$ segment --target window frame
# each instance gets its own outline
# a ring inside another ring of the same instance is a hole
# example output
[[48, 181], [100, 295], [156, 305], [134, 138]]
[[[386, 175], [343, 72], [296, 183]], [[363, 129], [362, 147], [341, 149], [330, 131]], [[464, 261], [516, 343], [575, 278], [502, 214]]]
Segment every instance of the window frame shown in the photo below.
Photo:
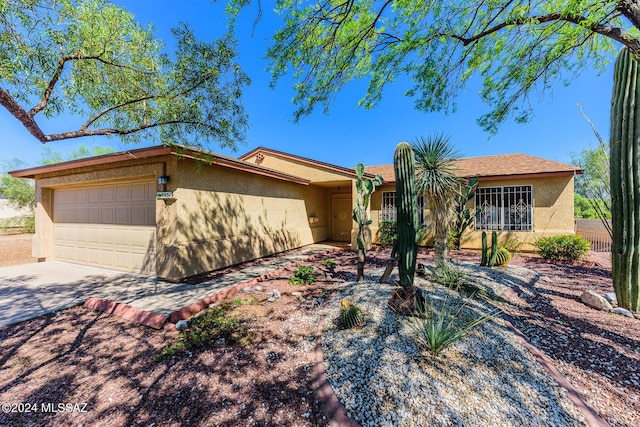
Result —
[[[477, 231], [494, 231], [532, 232], [534, 229], [534, 186], [530, 184], [516, 185], [485, 187], [480, 187], [476, 189], [474, 197], [474, 205], [476, 216], [474, 223], [474, 229]], [[523, 226], [521, 221], [506, 221], [506, 219], [512, 216], [511, 209], [514, 205], [508, 203], [508, 199], [514, 201], [519, 200], [517, 204], [518, 206], [523, 199], [527, 202], [527, 211], [524, 216], [530, 221]], [[491, 217], [497, 216], [497, 220], [491, 219], [488, 222], [479, 210], [483, 207], [479, 205], [480, 197], [489, 197], [492, 212]], [[497, 207], [493, 204], [496, 199], [498, 202]]]
[[[382, 191], [381, 208], [379, 218], [380, 222], [397, 222], [397, 216], [396, 191]], [[426, 226], [426, 201], [424, 195], [418, 195], [416, 199], [418, 211], [418, 221], [421, 227]], [[388, 204], [392, 199], [392, 206]]]

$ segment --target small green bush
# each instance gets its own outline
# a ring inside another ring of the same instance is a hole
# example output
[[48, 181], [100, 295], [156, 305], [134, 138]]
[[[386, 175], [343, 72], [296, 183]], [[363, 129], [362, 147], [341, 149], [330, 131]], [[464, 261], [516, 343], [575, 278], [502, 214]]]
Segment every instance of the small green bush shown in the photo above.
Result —
[[249, 340], [247, 332], [245, 328], [241, 323], [237, 316], [227, 316], [223, 309], [216, 307], [210, 307], [204, 314], [191, 320], [189, 327], [185, 331], [181, 333], [177, 342], [164, 348], [163, 353], [156, 358], [157, 362], [166, 359], [188, 350], [194, 350], [213, 346], [214, 342], [220, 338], [224, 338], [226, 344], [235, 344], [244, 345], [248, 344]]
[[549, 237], [544, 237], [537, 240], [534, 244], [538, 251], [539, 255], [546, 259], [552, 260], [577, 261], [586, 256], [590, 249], [590, 243], [581, 236], [573, 234], [568, 234]]
[[519, 252], [524, 242], [520, 241], [517, 237], [510, 237], [505, 240], [500, 246], [504, 247], [506, 249], [512, 254]]
[[240, 306], [247, 305], [252, 305], [256, 303], [257, 301], [256, 297], [252, 296], [251, 297], [245, 298], [237, 298], [233, 300], [232, 305], [233, 308], [236, 308]]
[[498, 310], [478, 315], [473, 314], [467, 304], [456, 301], [452, 301], [448, 298], [444, 298], [441, 303], [437, 306], [432, 302], [426, 307], [425, 312], [421, 313], [419, 317], [406, 320], [413, 331], [418, 344], [437, 356], [450, 345], [469, 334], [474, 329], [484, 323], [496, 317]]
[[295, 273], [291, 278], [290, 276], [289, 283], [293, 285], [308, 284], [312, 283], [317, 279], [317, 274], [313, 273], [313, 267], [309, 266], [300, 266]]
[[324, 259], [326, 260], [322, 261], [322, 265], [327, 268], [333, 268], [336, 266], [336, 262], [332, 259]]
[[393, 247], [397, 241], [398, 235], [397, 223], [394, 221], [385, 221], [380, 224], [378, 232], [379, 238], [379, 243], [382, 247], [389, 248]]

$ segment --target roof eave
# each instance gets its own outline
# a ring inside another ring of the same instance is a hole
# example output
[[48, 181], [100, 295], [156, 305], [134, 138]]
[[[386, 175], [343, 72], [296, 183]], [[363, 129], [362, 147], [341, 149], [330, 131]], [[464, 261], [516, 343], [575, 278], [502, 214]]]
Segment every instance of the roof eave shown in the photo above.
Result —
[[[353, 178], [357, 178], [355, 170], [324, 162], [315, 160], [292, 154], [268, 148], [260, 146], [238, 157], [238, 159], [245, 161], [256, 154], [261, 151], [267, 152], [284, 158], [286, 159], [299, 161], [313, 166], [318, 167], [335, 172], [346, 174]], [[364, 173], [363, 177], [373, 179], [377, 175], [369, 173]]]

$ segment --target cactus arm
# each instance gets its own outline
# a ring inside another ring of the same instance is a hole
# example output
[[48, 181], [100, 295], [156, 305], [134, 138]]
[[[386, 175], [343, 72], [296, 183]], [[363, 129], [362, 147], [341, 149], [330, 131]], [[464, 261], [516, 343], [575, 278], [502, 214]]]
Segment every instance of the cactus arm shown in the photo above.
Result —
[[486, 266], [488, 261], [487, 256], [488, 249], [487, 244], [487, 236], [485, 231], [483, 231], [482, 234], [482, 251], [481, 266]]
[[358, 231], [356, 239], [358, 250], [357, 273], [357, 281], [364, 281], [364, 269], [366, 257], [366, 227], [373, 222], [368, 216], [368, 211], [371, 195], [375, 190], [376, 187], [382, 183], [382, 177], [378, 174], [373, 180], [368, 178], [364, 180], [364, 165], [360, 162], [355, 169], [357, 178], [356, 181], [356, 190], [357, 194], [352, 213], [352, 217], [358, 226]]
[[491, 251], [488, 263], [488, 266], [491, 268], [495, 266], [496, 264], [496, 259], [498, 248], [498, 240], [496, 231], [492, 231], [491, 246]]

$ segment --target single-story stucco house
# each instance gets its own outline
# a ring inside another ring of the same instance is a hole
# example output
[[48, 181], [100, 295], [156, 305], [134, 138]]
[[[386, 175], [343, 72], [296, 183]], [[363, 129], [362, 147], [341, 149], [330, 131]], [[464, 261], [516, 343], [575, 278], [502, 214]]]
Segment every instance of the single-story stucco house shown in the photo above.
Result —
[[[57, 260], [154, 275], [173, 280], [325, 240], [353, 242], [357, 228], [351, 218], [356, 176], [354, 170], [262, 147], [257, 148], [236, 159], [190, 148], [156, 146], [10, 172], [11, 176], [36, 179], [36, 233], [33, 240], [33, 256], [42, 259]], [[543, 235], [573, 232], [573, 176], [581, 170], [572, 166], [530, 156], [516, 154], [459, 160], [462, 176], [480, 176], [480, 187], [473, 203], [482, 204], [488, 213], [476, 222], [476, 228], [513, 233], [528, 241]], [[371, 204], [372, 223], [371, 232], [374, 237], [380, 221], [393, 218], [395, 207], [393, 165], [368, 167], [368, 177], [381, 172], [386, 182], [373, 196]], [[463, 247], [479, 248], [479, 230], [465, 236]]]

